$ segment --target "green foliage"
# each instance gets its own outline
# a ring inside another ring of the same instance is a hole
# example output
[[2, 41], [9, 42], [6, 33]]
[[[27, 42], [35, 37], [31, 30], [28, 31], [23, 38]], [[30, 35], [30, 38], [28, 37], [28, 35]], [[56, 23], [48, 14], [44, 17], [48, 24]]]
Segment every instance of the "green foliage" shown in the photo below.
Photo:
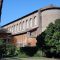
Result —
[[[60, 53], [60, 19], [57, 19], [54, 24], [52, 23], [51, 22], [45, 31], [45, 35], [46, 33], [45, 37], [44, 42], [45, 40], [45, 46], [47, 47], [46, 52], [50, 51], [48, 52], [52, 53], [56, 53], [54, 54]], [[49, 50], [48, 48], [49, 46]]]
[[54, 41], [51, 40], [54, 33], [54, 29], [55, 27], [53, 23], [50, 23], [45, 32], [46, 36], [45, 37], [45, 45], [47, 46], [51, 46], [53, 44], [50, 44]]
[[[12, 37], [13, 36], [9, 33], [8, 32], [6, 29], [1, 28], [0, 31], [1, 34], [5, 33], [7, 35], [5, 37], [1, 36], [3, 37], [0, 37], [0, 59], [2, 57], [11, 56], [15, 56], [16, 55], [15, 50], [16, 47], [9, 42], [7, 44], [7, 40], [10, 40]], [[6, 38], [8, 39], [5, 39]]]
[[58, 19], [56, 20], [54, 26], [55, 24], [55, 32], [59, 32], [58, 31], [60, 32], [60, 19]]
[[23, 50], [22, 48], [21, 50], [22, 47], [18, 48], [17, 49], [17, 53], [18, 57], [23, 58], [29, 57]]
[[60, 32], [55, 32], [53, 35], [52, 39], [54, 42], [53, 41], [53, 46], [55, 46], [56, 47], [56, 51], [59, 51], [60, 53]]
[[35, 57], [43, 57], [45, 55], [43, 51], [42, 50], [38, 50], [34, 56]]
[[5, 45], [3, 39], [0, 39], [0, 58], [4, 55], [5, 51]]
[[43, 56], [42, 53], [42, 51], [41, 50], [37, 50], [37, 47], [20, 47], [22, 48], [18, 48], [17, 52], [18, 50], [18, 57], [22, 58], [29, 57], [34, 57], [32, 56], [37, 57]]
[[15, 56], [16, 54], [15, 49], [16, 51], [16, 47], [14, 45], [10, 44], [6, 44], [6, 56]]
[[3, 45], [3, 41], [4, 40], [0, 39], [0, 46]]
[[15, 56], [16, 55], [15, 50], [16, 47], [14, 45], [10, 44], [7, 44], [3, 41], [5, 40], [0, 39], [0, 57], [4, 57], [11, 56]]
[[[38, 57], [43, 56], [51, 56], [49, 57], [54, 56], [57, 54], [57, 57], [59, 55], [60, 57], [60, 19], [57, 19], [54, 24], [52, 23], [50, 23], [46, 30], [39, 36], [36, 38], [38, 42], [37, 43], [37, 47], [27, 47], [21, 48], [17, 48], [13, 45], [12, 44], [8, 44], [4, 43], [4, 42], [1, 38], [0, 41], [0, 53], [1, 57], [2, 55], [10, 57], [12, 56], [19, 55], [17, 56], [22, 58], [25, 57], [29, 57], [33, 56], [37, 57], [40, 56]], [[45, 51], [46, 55], [44, 53]], [[44, 51], [44, 52], [43, 53], [43, 51]]]

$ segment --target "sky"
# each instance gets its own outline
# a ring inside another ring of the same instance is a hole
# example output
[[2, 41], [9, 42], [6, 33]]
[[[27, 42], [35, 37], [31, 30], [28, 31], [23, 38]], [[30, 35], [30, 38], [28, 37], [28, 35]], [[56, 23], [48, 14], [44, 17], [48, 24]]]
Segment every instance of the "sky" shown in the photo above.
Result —
[[8, 23], [17, 19], [21, 17], [34, 11], [38, 9], [42, 8], [51, 4], [58, 6], [60, 6], [60, 0], [3, 0], [3, 6], [2, 10], [1, 21], [0, 25], [2, 26]]

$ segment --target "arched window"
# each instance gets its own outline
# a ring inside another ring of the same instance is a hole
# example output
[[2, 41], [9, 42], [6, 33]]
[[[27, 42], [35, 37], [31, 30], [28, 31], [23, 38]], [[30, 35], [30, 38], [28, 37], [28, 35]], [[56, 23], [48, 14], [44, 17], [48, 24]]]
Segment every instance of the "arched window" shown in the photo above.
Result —
[[29, 26], [32, 27], [32, 18], [30, 18], [29, 22]]
[[19, 24], [17, 24], [17, 32], [19, 32]]
[[13, 26], [11, 27], [12, 29], [12, 33], [13, 31]]
[[15, 31], [15, 25], [13, 26], [14, 28], [14, 33]]
[[21, 32], [23, 29], [23, 22], [21, 22]]
[[8, 26], [7, 30], [10, 31], [10, 28]]
[[22, 25], [22, 29], [25, 29], [25, 22], [23, 21]]
[[14, 25], [13, 27], [13, 33], [14, 31]]
[[19, 31], [21, 31], [21, 21], [19, 24]]
[[11, 26], [10, 28], [9, 26], [9, 31], [12, 32]]
[[15, 25], [15, 34], [17, 31], [17, 25]]
[[27, 19], [26, 21], [26, 28], [30, 27], [29, 26], [29, 23]]
[[37, 19], [35, 15], [34, 20], [34, 25], [37, 25]]

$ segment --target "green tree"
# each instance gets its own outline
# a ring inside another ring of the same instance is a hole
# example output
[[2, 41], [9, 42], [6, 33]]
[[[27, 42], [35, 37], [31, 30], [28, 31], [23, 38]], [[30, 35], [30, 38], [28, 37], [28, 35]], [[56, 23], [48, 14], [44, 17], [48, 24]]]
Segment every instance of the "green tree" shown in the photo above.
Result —
[[[8, 31], [6, 29], [0, 28], [0, 58], [5, 57], [5, 56], [14, 56], [15, 55], [15, 46], [10, 42], [11, 40], [13, 38], [10, 32]], [[6, 37], [1, 36], [2, 34], [6, 34]], [[7, 38], [6, 40], [5, 38]], [[7, 41], [8, 39], [9, 41]], [[5, 40], [4, 39], [5, 39]]]
[[58, 31], [60, 32], [60, 19], [57, 19], [55, 22], [55, 32]]
[[5, 45], [3, 39], [0, 39], [0, 58], [2, 58], [5, 52]]
[[[54, 54], [56, 55], [56, 54], [59, 54], [60, 53], [60, 19], [57, 19], [54, 24], [52, 23], [51, 22], [45, 31], [45, 34], [47, 34], [45, 35], [45, 39], [44, 40], [45, 41], [45, 45], [47, 48], [46, 48], [46, 52], [54, 53], [52, 55], [54, 55]], [[51, 55], [51, 54], [50, 54]], [[60, 56], [60, 55], [59, 56]]]
[[16, 52], [16, 47], [12, 44], [6, 44], [6, 56], [15, 56], [16, 55], [15, 50]]
[[53, 35], [52, 39], [53, 43], [53, 47], [54, 45], [56, 47], [56, 51], [57, 53], [60, 52], [60, 32], [55, 32]]

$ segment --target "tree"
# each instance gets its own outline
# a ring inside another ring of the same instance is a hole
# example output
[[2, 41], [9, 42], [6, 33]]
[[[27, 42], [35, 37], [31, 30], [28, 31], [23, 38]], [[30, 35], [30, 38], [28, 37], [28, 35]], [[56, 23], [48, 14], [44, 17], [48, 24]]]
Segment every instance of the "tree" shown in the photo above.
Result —
[[60, 32], [55, 32], [52, 37], [53, 45], [54, 46], [56, 47], [56, 51], [57, 53], [60, 52]]
[[45, 42], [46, 46], [50, 46], [51, 45], [51, 41], [55, 28], [54, 24], [52, 23], [51, 22], [45, 31], [46, 36], [45, 37]]
[[0, 39], [0, 58], [2, 58], [4, 53], [5, 53], [5, 45], [3, 39]]
[[9, 57], [14, 56], [17, 54], [15, 53], [16, 47], [12, 44], [6, 44], [6, 56], [11, 56]]
[[59, 31], [60, 33], [60, 19], [57, 19], [55, 22], [55, 32]]
[[[48, 48], [46, 49], [46, 53], [48, 53], [48, 52], [51, 53], [51, 54], [48, 55], [51, 55], [52, 54], [54, 56], [55, 54], [56, 56], [58, 55], [60, 56], [59, 53], [60, 53], [60, 19], [57, 19], [54, 24], [52, 23], [51, 22], [45, 31], [45, 33], [46, 35], [45, 35], [45, 38], [44, 41], [45, 41], [45, 46]], [[58, 54], [56, 55], [56, 54]]]
[[[15, 47], [11, 42], [12, 37], [13, 38], [11, 34], [8, 30], [1, 28], [0, 29], [0, 56], [1, 58], [7, 56], [14, 56], [15, 52]], [[8, 41], [7, 42], [7, 40], [8, 40]]]

